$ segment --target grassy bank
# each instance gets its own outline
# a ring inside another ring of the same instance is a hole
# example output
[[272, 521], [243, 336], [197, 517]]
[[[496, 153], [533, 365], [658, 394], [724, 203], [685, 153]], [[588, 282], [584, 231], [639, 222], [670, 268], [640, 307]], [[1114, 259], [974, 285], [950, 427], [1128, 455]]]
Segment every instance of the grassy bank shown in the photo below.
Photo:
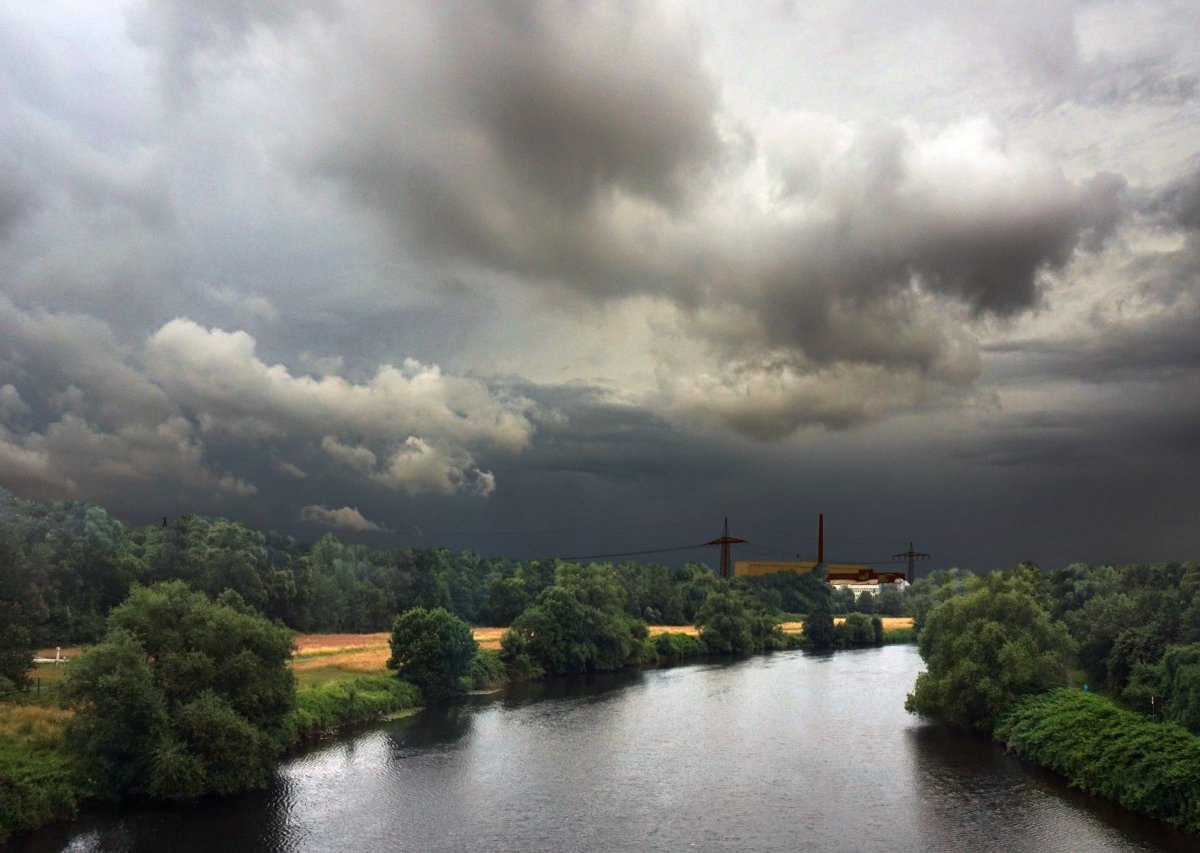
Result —
[[296, 708], [291, 714], [290, 725], [297, 742], [329, 734], [341, 727], [377, 720], [418, 706], [419, 694], [416, 688], [392, 675], [365, 675], [339, 680], [329, 680], [297, 689]]
[[55, 820], [72, 816], [86, 793], [83, 781], [73, 772], [63, 748], [63, 732], [71, 714], [65, 711], [24, 702], [0, 702], [0, 843], [15, 831], [35, 828]]
[[997, 723], [995, 737], [1020, 756], [1065, 776], [1073, 786], [1116, 802], [1129, 809], [1195, 833], [1200, 833], [1200, 738], [1176, 725], [1149, 720], [1142, 715], [1121, 709], [1106, 698], [1090, 693], [1064, 688], [1023, 699]]

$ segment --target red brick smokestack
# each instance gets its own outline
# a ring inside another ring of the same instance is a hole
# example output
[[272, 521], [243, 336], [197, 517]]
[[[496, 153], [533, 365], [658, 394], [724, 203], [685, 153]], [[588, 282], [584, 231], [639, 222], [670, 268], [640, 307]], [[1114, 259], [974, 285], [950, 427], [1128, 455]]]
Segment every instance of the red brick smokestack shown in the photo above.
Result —
[[823, 532], [823, 512], [819, 516], [818, 547], [818, 563], [824, 563]]

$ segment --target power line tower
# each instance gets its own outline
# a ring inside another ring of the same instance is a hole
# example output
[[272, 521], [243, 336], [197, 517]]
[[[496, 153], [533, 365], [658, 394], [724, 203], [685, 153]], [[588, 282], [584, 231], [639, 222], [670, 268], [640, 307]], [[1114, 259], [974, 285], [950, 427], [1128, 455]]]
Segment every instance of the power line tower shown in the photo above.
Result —
[[915, 561], [920, 560], [925, 560], [930, 559], [931, 554], [920, 552], [916, 552], [913, 548], [913, 544], [911, 541], [908, 551], [893, 555], [893, 561], [907, 560], [907, 564], [906, 579], [909, 584], [913, 583], [916, 579]]
[[727, 516], [724, 521], [724, 531], [723, 536], [706, 543], [704, 543], [709, 546], [721, 546], [720, 559], [720, 568], [719, 577], [727, 579], [731, 577], [730, 546], [733, 544], [740, 544], [748, 542], [746, 540], [729, 536], [728, 519]]

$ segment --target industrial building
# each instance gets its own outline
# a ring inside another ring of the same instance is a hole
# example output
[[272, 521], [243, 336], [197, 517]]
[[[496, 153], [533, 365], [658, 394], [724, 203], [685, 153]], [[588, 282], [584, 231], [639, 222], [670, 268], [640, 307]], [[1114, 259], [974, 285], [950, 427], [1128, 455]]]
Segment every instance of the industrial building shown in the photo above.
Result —
[[[849, 587], [857, 591], [877, 592], [882, 584], [897, 583], [907, 585], [904, 571], [876, 571], [863, 564], [825, 564], [829, 583], [835, 587]], [[734, 577], [752, 577], [768, 575], [778, 572], [789, 572], [800, 575], [810, 572], [821, 564], [815, 561], [734, 561]]]
[[877, 571], [864, 564], [824, 563], [824, 524], [822, 513], [818, 521], [818, 555], [816, 561], [735, 561], [733, 577], [756, 577], [782, 572], [789, 572], [800, 575], [813, 571], [818, 565], [823, 565], [827, 573], [827, 580], [834, 587], [848, 587], [857, 592], [868, 591], [876, 594], [883, 584], [898, 584], [902, 587], [908, 585], [913, 579], [913, 559], [928, 558], [928, 555], [913, 551], [911, 544], [908, 552], [897, 555], [892, 559], [904, 558], [908, 560], [908, 571]]

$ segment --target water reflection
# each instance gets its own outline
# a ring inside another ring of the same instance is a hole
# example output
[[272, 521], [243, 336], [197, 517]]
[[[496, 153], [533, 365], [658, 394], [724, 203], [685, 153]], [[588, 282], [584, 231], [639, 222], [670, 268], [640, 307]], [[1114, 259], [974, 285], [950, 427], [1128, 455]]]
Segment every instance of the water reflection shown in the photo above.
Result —
[[[984, 843], [991, 850], [1093, 849], [1098, 850], [1200, 850], [1199, 839], [1133, 814], [1104, 801], [1070, 788], [1062, 778], [1026, 763], [1000, 749], [988, 739], [963, 732], [924, 725], [907, 731], [908, 745], [920, 770], [916, 777], [920, 805], [921, 832], [933, 848], [967, 847]], [[1006, 830], [1003, 839], [996, 839], [992, 830], [996, 817]]]

